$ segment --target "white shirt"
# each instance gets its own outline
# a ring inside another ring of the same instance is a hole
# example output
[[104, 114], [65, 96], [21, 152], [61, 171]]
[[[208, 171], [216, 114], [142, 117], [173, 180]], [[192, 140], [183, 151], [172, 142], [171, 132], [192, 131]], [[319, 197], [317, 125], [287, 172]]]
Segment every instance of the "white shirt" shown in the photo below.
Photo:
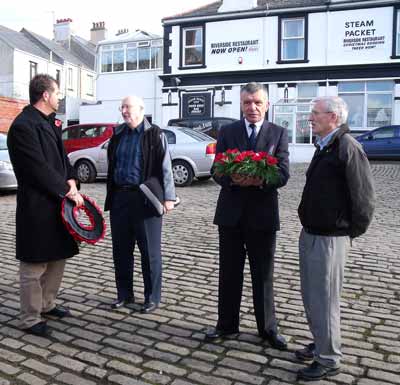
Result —
[[[259, 133], [263, 124], [264, 120], [261, 120], [261, 121], [254, 123], [256, 127], [256, 135], [257, 137]], [[249, 139], [250, 137], [252, 132], [252, 128], [248, 126], [253, 123], [251, 123], [246, 120], [248, 119], [244, 119]]]

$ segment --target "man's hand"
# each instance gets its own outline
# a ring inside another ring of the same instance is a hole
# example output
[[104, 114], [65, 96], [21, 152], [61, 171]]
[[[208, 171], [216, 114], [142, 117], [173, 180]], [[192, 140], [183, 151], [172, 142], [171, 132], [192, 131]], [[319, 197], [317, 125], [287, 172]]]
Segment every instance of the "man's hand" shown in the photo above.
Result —
[[73, 201], [74, 201], [75, 205], [79, 207], [79, 206], [83, 206], [84, 202], [83, 198], [77, 189], [75, 180], [73, 179], [71, 179], [67, 181], [67, 182], [70, 187], [70, 189], [66, 195], [67, 198]]
[[164, 213], [167, 213], [174, 209], [174, 201], [165, 201], [164, 204]]

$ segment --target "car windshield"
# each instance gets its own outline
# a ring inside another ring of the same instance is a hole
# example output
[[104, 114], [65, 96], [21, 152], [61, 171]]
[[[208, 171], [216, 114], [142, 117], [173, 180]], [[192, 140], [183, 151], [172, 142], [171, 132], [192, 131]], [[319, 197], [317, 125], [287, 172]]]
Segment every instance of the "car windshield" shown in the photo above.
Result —
[[210, 137], [200, 132], [189, 129], [181, 129], [182, 132], [194, 139], [198, 141], [206, 141], [210, 140]]
[[0, 150], [7, 150], [7, 144], [6, 137], [7, 139], [6, 135], [0, 134]]

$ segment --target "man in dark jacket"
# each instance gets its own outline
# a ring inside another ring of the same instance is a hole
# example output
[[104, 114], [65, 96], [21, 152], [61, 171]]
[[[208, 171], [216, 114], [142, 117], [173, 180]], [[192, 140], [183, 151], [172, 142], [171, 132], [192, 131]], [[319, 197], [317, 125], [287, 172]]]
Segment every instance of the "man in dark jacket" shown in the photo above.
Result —
[[275, 185], [266, 184], [257, 177], [233, 176], [215, 176], [215, 181], [221, 185], [214, 221], [218, 225], [220, 266], [219, 277], [218, 322], [216, 328], [206, 333], [206, 339], [211, 340], [238, 333], [240, 306], [243, 283], [243, 273], [246, 256], [248, 256], [252, 281], [254, 309], [258, 332], [261, 338], [267, 340], [272, 347], [283, 350], [287, 347], [285, 339], [278, 332], [274, 303], [273, 278], [276, 233], [280, 228], [277, 189], [285, 185], [289, 179], [288, 140], [287, 130], [265, 120], [265, 115], [269, 105], [267, 92], [261, 84], [250, 83], [243, 87], [240, 94], [242, 111], [244, 116], [242, 120], [223, 127], [219, 132], [217, 142], [217, 153], [222, 153], [229, 149], [264, 151], [278, 159], [279, 178]]
[[153, 211], [151, 204], [143, 195], [139, 188], [140, 184], [151, 179], [157, 182], [163, 196], [163, 204], [165, 214], [173, 209], [175, 198], [175, 188], [172, 174], [171, 161], [166, 138], [156, 125], [151, 125], [144, 117], [144, 103], [141, 98], [134, 96], [129, 96], [122, 99], [121, 112], [125, 123], [116, 127], [108, 146], [108, 164], [107, 193], [105, 205], [105, 211], [110, 210], [110, 217], [116, 285], [117, 289], [117, 299], [111, 304], [111, 308], [116, 309], [135, 301], [133, 289], [133, 271], [134, 265], [133, 254], [136, 241], [141, 253], [142, 270], [144, 285], [144, 303], [142, 307], [142, 313], [150, 313], [157, 308], [161, 300], [162, 263], [161, 258], [161, 239], [162, 217]]
[[32, 79], [29, 86], [30, 104], [16, 118], [10, 128], [8, 135], [8, 148], [18, 184], [16, 222], [16, 256], [20, 263], [20, 285], [21, 327], [29, 333], [44, 336], [49, 334], [46, 322], [42, 320], [41, 316], [63, 317], [70, 314], [69, 310], [54, 303], [62, 280], [66, 259], [78, 253], [77, 244], [61, 222], [61, 198], [66, 196], [80, 206], [84, 202], [77, 190], [75, 173], [66, 156], [61, 137], [61, 128], [56, 126], [55, 117], [59, 102], [59, 88], [56, 80], [49, 76], [40, 74]]
[[310, 381], [336, 375], [340, 370], [341, 347], [340, 340], [340, 300], [343, 280], [345, 261], [350, 245], [350, 240], [363, 234], [367, 229], [372, 219], [375, 202], [375, 196], [372, 176], [368, 160], [361, 146], [349, 133], [347, 125], [348, 109], [346, 104], [340, 97], [322, 97], [314, 100], [313, 107], [309, 118], [313, 132], [316, 136], [316, 151], [306, 174], [306, 182], [298, 212], [303, 228], [300, 235], [299, 245], [301, 289], [307, 319], [314, 341], [303, 349], [296, 351], [297, 358], [304, 361], [313, 360], [310, 366], [299, 371], [297, 378]]

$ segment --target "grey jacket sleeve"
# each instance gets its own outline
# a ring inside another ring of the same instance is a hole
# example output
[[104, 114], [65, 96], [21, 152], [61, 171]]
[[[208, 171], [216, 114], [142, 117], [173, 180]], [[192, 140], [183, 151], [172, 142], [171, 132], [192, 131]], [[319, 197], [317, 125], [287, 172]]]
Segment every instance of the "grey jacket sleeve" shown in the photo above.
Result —
[[346, 169], [346, 179], [351, 199], [351, 219], [350, 236], [354, 238], [364, 234], [372, 220], [376, 201], [373, 177], [371, 171], [369, 162], [360, 144], [352, 137], [348, 133], [340, 140], [339, 153], [340, 159], [344, 160]]
[[176, 199], [175, 187], [174, 182], [172, 170], [172, 164], [166, 136], [161, 132], [161, 139], [164, 150], [164, 156], [162, 164], [163, 181], [164, 193], [164, 200], [169, 201], [175, 201]]

